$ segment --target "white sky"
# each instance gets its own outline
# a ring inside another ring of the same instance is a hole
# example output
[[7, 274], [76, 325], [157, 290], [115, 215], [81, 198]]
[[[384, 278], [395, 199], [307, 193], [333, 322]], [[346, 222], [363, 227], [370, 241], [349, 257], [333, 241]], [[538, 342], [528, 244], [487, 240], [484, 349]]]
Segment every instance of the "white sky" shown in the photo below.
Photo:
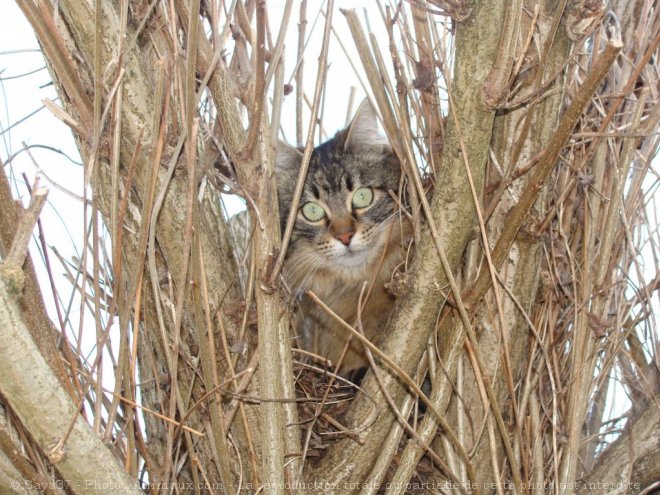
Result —
[[[10, 168], [6, 160], [27, 146], [38, 145], [51, 147], [65, 153], [74, 160], [79, 160], [79, 155], [69, 129], [44, 108], [41, 99], [48, 98], [55, 100], [57, 96], [31, 28], [14, 1], [2, 0], [0, 21], [0, 130], [2, 134], [0, 142], [0, 155], [7, 171], [13, 171], [10, 181], [18, 196], [26, 200], [27, 193], [21, 173], [25, 173], [32, 184], [38, 169], [27, 153], [21, 152], [12, 161]], [[76, 255], [76, 247], [81, 245], [83, 233], [82, 204], [79, 200], [49, 183], [46, 177], [41, 177], [41, 185], [50, 187], [49, 197], [41, 218], [47, 243], [55, 248], [68, 259]], [[76, 196], [82, 196], [81, 167], [58, 153], [44, 148], [32, 148], [30, 152], [45, 175]], [[32, 253], [44, 292], [44, 296], [51, 316], [57, 321], [46, 272], [40, 264], [38, 251], [33, 248]], [[79, 302], [72, 304], [68, 297], [62, 303], [65, 311], [70, 305], [72, 322], [76, 328], [79, 320]], [[51, 251], [49, 255], [54, 276], [61, 280], [64, 269]], [[70, 284], [62, 283], [61, 295], [72, 293]], [[17, 122], [36, 111], [36, 113], [21, 123]], [[35, 71], [29, 75], [12, 78]], [[64, 218], [58, 212], [65, 212]]]

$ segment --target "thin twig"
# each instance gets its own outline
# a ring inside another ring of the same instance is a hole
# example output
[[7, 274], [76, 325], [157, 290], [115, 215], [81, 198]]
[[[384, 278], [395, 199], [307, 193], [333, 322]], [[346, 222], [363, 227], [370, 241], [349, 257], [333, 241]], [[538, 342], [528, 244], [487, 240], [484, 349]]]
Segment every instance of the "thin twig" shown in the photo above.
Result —
[[325, 80], [325, 76], [327, 68], [329, 38], [334, 8], [334, 0], [329, 0], [326, 10], [326, 18], [323, 37], [322, 47], [319, 59], [318, 69], [307, 139], [298, 176], [293, 194], [290, 210], [287, 220], [285, 230], [283, 234], [280, 252], [276, 260], [271, 274], [270, 283], [271, 286], [276, 286], [276, 282], [283, 267], [284, 262], [289, 241], [293, 230], [293, 226], [298, 212], [298, 208], [308, 169], [313, 149], [314, 130], [318, 113], [320, 100]]
[[36, 181], [33, 188], [33, 192], [28, 207], [24, 210], [17, 227], [14, 239], [6, 257], [2, 262], [4, 269], [21, 270], [24, 262], [27, 256], [29, 243], [32, 233], [47, 199], [48, 191], [46, 188], [39, 187], [38, 181]]

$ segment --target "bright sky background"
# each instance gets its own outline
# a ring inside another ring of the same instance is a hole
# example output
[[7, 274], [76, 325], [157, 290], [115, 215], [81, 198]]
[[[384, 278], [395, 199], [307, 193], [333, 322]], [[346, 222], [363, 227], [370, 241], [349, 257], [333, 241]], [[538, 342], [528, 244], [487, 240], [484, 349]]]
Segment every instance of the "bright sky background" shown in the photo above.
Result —
[[[38, 170], [42, 169], [41, 185], [50, 188], [49, 197], [41, 218], [47, 244], [53, 247], [67, 259], [77, 255], [76, 246], [81, 246], [83, 236], [82, 195], [82, 165], [73, 162], [55, 150], [61, 151], [76, 161], [80, 159], [75, 143], [68, 128], [43, 107], [42, 99], [47, 98], [56, 101], [57, 96], [38, 44], [30, 26], [14, 1], [2, 0], [0, 26], [0, 155], [7, 171], [13, 170], [14, 174], [10, 179], [12, 187], [25, 202], [29, 200], [23, 178], [20, 174], [25, 172], [30, 182], [34, 182]], [[40, 261], [39, 251], [33, 248], [31, 252], [35, 263], [49, 313], [57, 321], [52, 295], [46, 273]], [[72, 324], [75, 329], [79, 322], [79, 299], [71, 300], [71, 286], [65, 282], [61, 284], [61, 296], [67, 295], [67, 299], [61, 301], [65, 312], [69, 310]], [[49, 254], [54, 276], [62, 281], [63, 267], [51, 250]], [[34, 147], [29, 150], [34, 160], [25, 152], [23, 143], [29, 147], [37, 145], [53, 148]], [[8, 157], [13, 157], [10, 169], [7, 164]]]

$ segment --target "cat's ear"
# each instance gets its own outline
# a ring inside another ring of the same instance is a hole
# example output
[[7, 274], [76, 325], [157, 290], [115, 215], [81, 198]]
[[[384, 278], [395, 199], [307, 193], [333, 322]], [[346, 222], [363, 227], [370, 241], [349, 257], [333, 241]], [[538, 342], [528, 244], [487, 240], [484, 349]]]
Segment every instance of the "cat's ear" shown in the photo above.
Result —
[[380, 134], [378, 126], [378, 114], [366, 97], [359, 106], [352, 121], [347, 130], [346, 138], [344, 144], [344, 150], [357, 152], [372, 151], [379, 151], [381, 152], [390, 147], [389, 143], [386, 137]]
[[278, 141], [276, 149], [276, 155], [275, 162], [276, 172], [288, 175], [297, 175], [302, 161], [303, 155], [298, 149], [282, 141]]
[[303, 155], [298, 149], [282, 141], [278, 141], [276, 148], [275, 166], [277, 190], [280, 209], [286, 216], [288, 209], [288, 204], [291, 202], [296, 181], [302, 161]]

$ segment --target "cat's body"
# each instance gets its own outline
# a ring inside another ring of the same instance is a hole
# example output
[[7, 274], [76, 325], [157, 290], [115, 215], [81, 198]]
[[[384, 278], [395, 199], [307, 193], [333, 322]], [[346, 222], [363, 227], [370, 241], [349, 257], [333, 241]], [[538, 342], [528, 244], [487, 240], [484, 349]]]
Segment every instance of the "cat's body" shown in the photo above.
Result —
[[[296, 316], [296, 330], [304, 348], [328, 358], [335, 366], [351, 333], [313, 302], [306, 292], [313, 292], [348, 324], [354, 326], [358, 315], [358, 303], [364, 282], [373, 283], [370, 295], [362, 312], [361, 323], [366, 337], [377, 343], [393, 309], [394, 301], [384, 288], [394, 269], [404, 260], [410, 229], [409, 223], [399, 209], [397, 199], [401, 174], [400, 165], [387, 142], [378, 133], [376, 114], [366, 99], [349, 127], [315, 149], [312, 155], [296, 221], [290, 242], [284, 272], [287, 283], [299, 300]], [[302, 156], [297, 149], [282, 144], [278, 150], [276, 165], [280, 214], [284, 224], [289, 211]], [[362, 345], [354, 338], [340, 368], [344, 374], [367, 364]]]

